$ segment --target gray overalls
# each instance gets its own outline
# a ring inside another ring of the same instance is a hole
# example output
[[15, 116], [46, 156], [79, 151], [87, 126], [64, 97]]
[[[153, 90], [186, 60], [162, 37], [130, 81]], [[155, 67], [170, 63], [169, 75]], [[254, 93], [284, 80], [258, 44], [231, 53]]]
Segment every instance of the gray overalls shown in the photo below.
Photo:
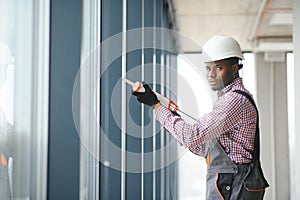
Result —
[[[220, 144], [217, 139], [213, 139], [208, 143], [209, 149], [209, 162], [207, 170], [206, 185], [207, 186], [206, 193], [206, 199], [209, 200], [258, 200], [263, 199], [264, 193], [264, 188], [259, 191], [252, 191], [244, 187], [244, 181], [247, 176], [250, 172], [251, 164], [235, 164], [228, 156], [225, 152]], [[254, 150], [254, 158], [258, 158], [256, 157], [259, 156], [259, 139], [255, 143], [254, 147], [258, 152]], [[240, 91], [233, 91], [239, 93], [247, 97], [254, 106], [256, 107], [253, 100], [247, 93]], [[260, 138], [259, 137], [259, 128], [257, 124], [256, 138]], [[266, 181], [266, 187], [268, 186]], [[258, 125], [258, 119], [257, 122]]]

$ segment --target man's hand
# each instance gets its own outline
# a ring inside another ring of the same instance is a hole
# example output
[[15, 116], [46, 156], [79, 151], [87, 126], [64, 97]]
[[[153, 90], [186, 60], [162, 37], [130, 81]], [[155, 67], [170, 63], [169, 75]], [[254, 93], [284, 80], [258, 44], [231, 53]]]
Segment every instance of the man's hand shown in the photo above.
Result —
[[157, 97], [150, 87], [149, 86], [149, 85], [144, 82], [143, 83], [143, 87], [145, 88], [145, 92], [133, 92], [132, 90], [132, 95], [136, 96], [138, 101], [141, 103], [143, 103], [147, 105], [152, 107], [156, 105], [156, 104], [160, 102], [159, 101]]
[[180, 117], [182, 117], [175, 111], [171, 111], [173, 115]]

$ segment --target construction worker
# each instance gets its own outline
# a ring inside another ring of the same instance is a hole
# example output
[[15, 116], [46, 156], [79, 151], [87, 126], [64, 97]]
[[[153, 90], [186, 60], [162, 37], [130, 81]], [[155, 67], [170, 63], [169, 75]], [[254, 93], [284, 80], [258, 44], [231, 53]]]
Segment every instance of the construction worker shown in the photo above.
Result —
[[[11, 199], [11, 190], [9, 174], [9, 168], [10, 146], [9, 141], [11, 129], [11, 125], [7, 122], [5, 114], [0, 105], [0, 199], [7, 200]], [[7, 73], [7, 69], [8, 65], [12, 63], [13, 59], [11, 55], [11, 52], [9, 48], [4, 42], [0, 41], [0, 96], [1, 94], [1, 90], [6, 80]]]
[[147, 105], [152, 106], [156, 114], [156, 118], [163, 126], [171, 134], [182, 144], [195, 154], [206, 157], [208, 166], [207, 170], [206, 185], [207, 183], [206, 199], [212, 200], [223, 199], [239, 200], [243, 199], [250, 200], [256, 200], [263, 199], [265, 188], [269, 186], [264, 177], [260, 166], [259, 157], [259, 138], [258, 113], [251, 94], [244, 87], [242, 79], [239, 76], [239, 71], [243, 66], [240, 61], [244, 60], [239, 43], [233, 37], [218, 35], [209, 40], [203, 45], [202, 52], [206, 56], [205, 65], [207, 73], [207, 79], [212, 90], [216, 91], [218, 97], [213, 107], [212, 111], [199, 118], [195, 124], [188, 124], [179, 116], [169, 110], [161, 104], [155, 94], [145, 82], [144, 84], [145, 92], [131, 92], [137, 97], [138, 101]]

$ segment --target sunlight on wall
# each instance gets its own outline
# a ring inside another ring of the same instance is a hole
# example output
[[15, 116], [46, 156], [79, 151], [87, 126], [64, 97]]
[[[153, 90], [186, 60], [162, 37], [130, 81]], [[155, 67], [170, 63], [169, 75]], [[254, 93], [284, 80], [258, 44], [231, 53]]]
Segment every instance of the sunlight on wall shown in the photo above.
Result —
[[[194, 118], [198, 118], [202, 115], [210, 111], [212, 108], [213, 103], [210, 94], [209, 88], [207, 88], [205, 74], [198, 68], [204, 67], [204, 66], [199, 55], [194, 54], [190, 55], [178, 56], [178, 103], [179, 107], [189, 114], [193, 116]], [[183, 156], [179, 160], [179, 179], [178, 183], [179, 195], [179, 200], [198, 200], [205, 199], [206, 181], [206, 164], [204, 158], [198, 156], [194, 154], [187, 150]], [[192, 121], [184, 116], [182, 116], [186, 121], [192, 123]], [[187, 94], [186, 91], [192, 91], [192, 94]], [[192, 64], [187, 61], [193, 61], [193, 64]]]
[[253, 81], [256, 79], [255, 75], [254, 58], [254, 54], [252, 53], [243, 53], [245, 60], [242, 61], [243, 65], [243, 67], [240, 71], [240, 75], [243, 79], [243, 82], [245, 87], [253, 96], [256, 101], [256, 81]]
[[[287, 56], [287, 85], [288, 105], [288, 118], [289, 138], [289, 146], [290, 164], [291, 168], [290, 175], [291, 173], [290, 179], [291, 183], [295, 183], [295, 177], [294, 179], [295, 169], [295, 165], [294, 161], [295, 157], [295, 142], [294, 144], [295, 138], [295, 101], [294, 72], [294, 54], [292, 53], [288, 53]], [[295, 184], [291, 184], [291, 194], [295, 194]]]

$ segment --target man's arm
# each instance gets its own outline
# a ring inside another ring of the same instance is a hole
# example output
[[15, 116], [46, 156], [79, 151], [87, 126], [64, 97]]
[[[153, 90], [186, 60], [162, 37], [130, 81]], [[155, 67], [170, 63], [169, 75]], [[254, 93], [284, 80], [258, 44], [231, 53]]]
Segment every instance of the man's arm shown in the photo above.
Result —
[[145, 84], [146, 91], [142, 93], [133, 93], [133, 95], [137, 96], [138, 101], [147, 105], [153, 107], [156, 114], [156, 119], [161, 123], [163, 127], [167, 129], [170, 133], [173, 136], [183, 145], [188, 148], [194, 153], [203, 155], [205, 150], [203, 148], [207, 142], [214, 138], [216, 138], [232, 129], [235, 124], [236, 124], [241, 112], [240, 105], [240, 98], [237, 98], [238, 93], [224, 95], [223, 97], [218, 99], [214, 107], [213, 111], [206, 114], [198, 119], [196, 123], [191, 125], [187, 123], [180, 117], [175, 115], [168, 109], [161, 105], [153, 91], [151, 90], [147, 84]]
[[[162, 105], [157, 98], [155, 94], [147, 84], [143, 83], [143, 87], [145, 88], [145, 92], [132, 92], [132, 95], [136, 96], [139, 102], [152, 107], [154, 110], [156, 114], [159, 109], [161, 109], [165, 110], [170, 117], [175, 119], [171, 119], [170, 121], [179, 120], [179, 119], [183, 121], [179, 116], [180, 115], [176, 115]], [[177, 124], [177, 123], [173, 123], [176, 124], [174, 129], [173, 129], [169, 127], [165, 127], [178, 141], [180, 143], [187, 147], [192, 152], [198, 155], [204, 155], [205, 149], [203, 144], [197, 144], [194, 142], [185, 142], [189, 139], [186, 140], [182, 139], [184, 137], [179, 137], [175, 134], [179, 132], [175, 129], [178, 129]], [[161, 124], [163, 125], [162, 121]], [[196, 141], [196, 139], [193, 140]]]

